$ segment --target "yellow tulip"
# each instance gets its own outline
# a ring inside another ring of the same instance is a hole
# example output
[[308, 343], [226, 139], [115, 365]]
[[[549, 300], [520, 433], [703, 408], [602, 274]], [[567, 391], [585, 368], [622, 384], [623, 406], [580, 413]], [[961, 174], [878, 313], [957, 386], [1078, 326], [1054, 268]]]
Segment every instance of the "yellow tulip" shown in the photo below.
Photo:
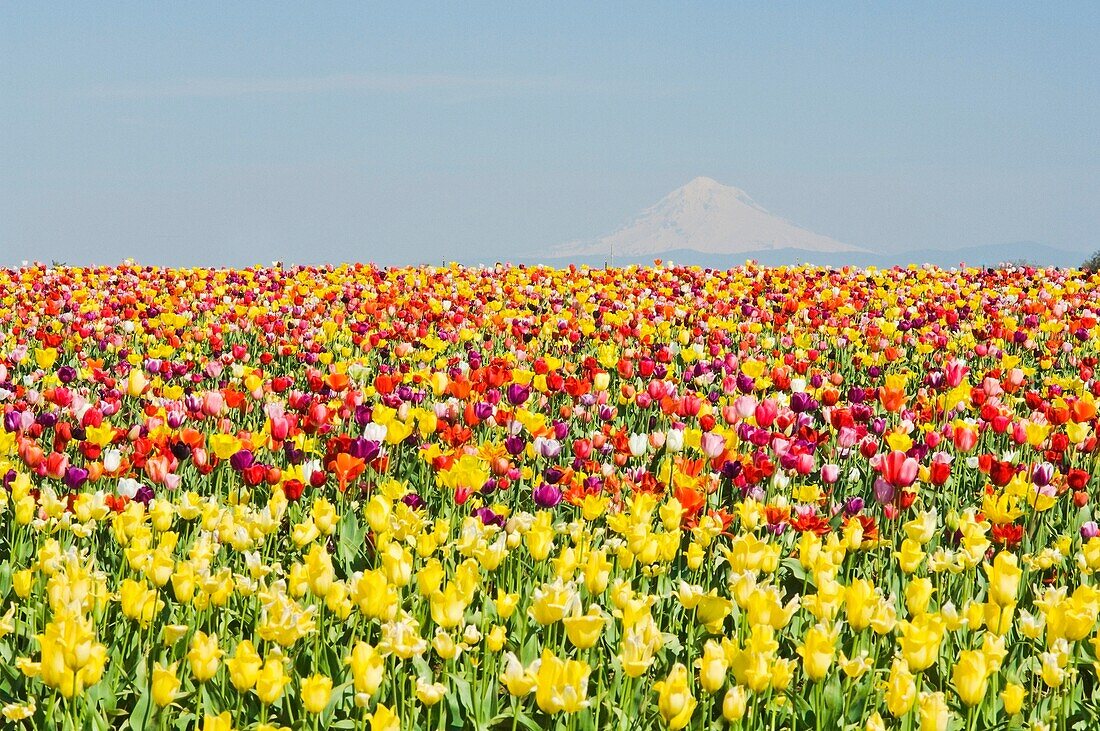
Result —
[[209, 635], [199, 630], [192, 638], [187, 658], [191, 667], [192, 674], [198, 682], [205, 682], [214, 676], [219, 666], [219, 661], [224, 652], [218, 647], [218, 639], [216, 634]]
[[432, 594], [430, 598], [430, 610], [433, 621], [440, 627], [446, 629], [454, 628], [463, 622], [465, 610], [467, 605], [463, 595], [454, 583], [448, 583], [445, 588]]
[[910, 538], [907, 538], [902, 541], [901, 549], [895, 555], [903, 572], [907, 574], [915, 572], [925, 558], [925, 553], [920, 543]]
[[842, 652], [839, 658], [839, 666], [847, 678], [857, 680], [872, 669], [872, 664], [866, 649], [854, 658], [849, 658]]
[[[37, 637], [41, 652], [41, 662], [36, 664], [35, 670], [45, 684], [56, 689], [66, 698], [72, 698], [100, 680], [107, 661], [107, 647], [97, 642], [91, 619], [67, 607], [54, 614], [53, 618]], [[32, 668], [28, 666], [23, 668], [25, 674]]]
[[988, 602], [984, 604], [984, 621], [988, 631], [996, 635], [1001, 636], [1005, 635], [1011, 629], [1015, 607], [1014, 602], [1003, 606], [993, 602]]
[[226, 460], [242, 449], [242, 442], [235, 436], [221, 433], [210, 435], [208, 442], [211, 451], [221, 460]]
[[930, 601], [935, 589], [930, 579], [925, 577], [911, 579], [905, 591], [906, 606], [911, 616], [916, 616], [927, 613]]
[[[873, 582], [863, 579], [853, 579], [845, 591], [845, 609], [848, 622], [854, 631], [861, 631], [870, 625], [878, 599]], [[802, 535], [812, 535], [809, 531]]]
[[417, 678], [415, 692], [417, 699], [426, 706], [431, 706], [436, 704], [442, 700], [446, 692], [446, 686], [438, 683], [429, 683], [420, 678]]
[[[701, 597], [696, 607], [696, 620], [705, 627], [707, 631], [713, 634], [721, 633], [725, 619], [732, 612], [733, 604], [730, 600], [712, 593]], [[776, 626], [785, 626], [790, 617], [797, 608], [794, 600], [786, 607], [781, 607], [776, 603], [750, 602], [750, 612], [754, 606], [761, 613], [766, 614], [767, 619], [766, 623]]]
[[562, 620], [566, 634], [571, 644], [580, 649], [589, 649], [597, 644], [608, 620], [597, 607], [592, 606], [586, 614], [575, 614]]
[[1005, 712], [1010, 715], [1014, 715], [1021, 712], [1026, 695], [1026, 691], [1024, 687], [1016, 683], [1007, 683], [1000, 694], [1004, 707]]
[[887, 708], [892, 715], [899, 718], [909, 712], [917, 700], [918, 691], [913, 675], [903, 659], [895, 659], [892, 664], [887, 681], [886, 692], [885, 696]]
[[812, 681], [820, 681], [826, 676], [832, 664], [834, 658], [837, 635], [836, 631], [828, 629], [818, 623], [809, 629], [804, 636], [802, 645], [796, 649], [802, 660], [803, 670], [807, 678]]
[[149, 384], [149, 380], [140, 369], [130, 369], [127, 380], [126, 394], [132, 398], [135, 398], [141, 395]]
[[662, 717], [672, 731], [677, 731], [686, 727], [690, 721], [697, 703], [690, 690], [688, 672], [686, 667], [680, 663], [675, 663], [665, 680], [654, 683], [653, 688], [658, 694], [658, 709]]
[[902, 636], [898, 641], [901, 651], [909, 669], [915, 671], [921, 671], [931, 666], [937, 659], [945, 628], [942, 618], [936, 615], [925, 614], [918, 617], [913, 622], [904, 622], [900, 624]]
[[256, 683], [263, 665], [263, 660], [256, 650], [252, 642], [248, 640], [244, 640], [237, 645], [233, 657], [225, 662], [230, 674], [231, 682], [239, 692], [244, 693], [251, 689]]
[[267, 658], [263, 667], [259, 674], [253, 691], [264, 705], [271, 705], [282, 696], [284, 687], [291, 682], [291, 678], [286, 674], [281, 656], [272, 655]]
[[373, 713], [368, 715], [370, 723], [370, 731], [400, 731], [400, 717], [382, 703], [378, 704]]
[[[30, 595], [33, 585], [35, 577], [33, 569], [23, 569], [12, 573], [12, 580], [13, 588], [17, 596], [21, 599], [27, 599]], [[32, 506], [34, 503], [33, 498], [31, 500]]]
[[301, 684], [300, 696], [304, 707], [307, 712], [315, 715], [321, 713], [327, 705], [331, 696], [333, 684], [329, 677], [320, 674], [316, 674], [303, 680]]
[[154, 664], [152, 678], [152, 699], [158, 706], [163, 707], [172, 703], [180, 686], [181, 682], [176, 673], [179, 662], [170, 664], [166, 667], [158, 662]]
[[513, 593], [506, 593], [502, 589], [498, 589], [497, 597], [494, 603], [496, 608], [497, 613], [502, 619], [506, 619], [510, 618], [518, 604], [520, 598], [519, 594]]
[[229, 711], [225, 711], [218, 715], [205, 715], [203, 719], [202, 731], [233, 731], [232, 717]]
[[968, 706], [976, 706], [982, 702], [986, 694], [988, 675], [988, 668], [985, 657], [980, 651], [972, 650], [966, 650], [961, 652], [952, 672], [952, 682], [961, 701]]
[[947, 731], [950, 724], [951, 716], [944, 693], [940, 692], [921, 693], [919, 701], [919, 731]]
[[588, 707], [587, 692], [590, 667], [586, 662], [571, 660], [562, 661], [548, 650], [544, 650], [535, 677], [536, 702], [540, 709], [547, 713], [575, 713]]
[[562, 620], [577, 596], [572, 584], [564, 584], [559, 577], [552, 583], [546, 584], [535, 589], [530, 607], [528, 611], [530, 617], [542, 626], [550, 625]]
[[987, 563], [983, 565], [989, 581], [989, 601], [1001, 606], [1015, 605], [1017, 597], [1019, 584], [1023, 573], [1019, 566], [1016, 556], [1006, 551], [1000, 551], [992, 564]]
[[747, 710], [748, 698], [748, 694], [744, 687], [738, 685], [730, 688], [724, 696], [722, 707], [722, 713], [724, 718], [731, 723], [737, 722], [743, 718]]
[[36, 365], [44, 370], [50, 370], [58, 357], [58, 351], [54, 348], [35, 348], [34, 355]]
[[725, 684], [729, 662], [725, 651], [720, 644], [713, 640], [707, 640], [704, 646], [703, 656], [695, 662], [699, 672], [700, 685], [706, 693], [715, 693]]
[[305, 565], [309, 586], [314, 595], [320, 598], [326, 598], [336, 579], [330, 553], [321, 545], [315, 542], [307, 555]]
[[534, 690], [537, 681], [533, 673], [522, 665], [512, 652], [506, 652], [502, 663], [504, 670], [500, 678], [511, 696], [522, 697], [527, 695]]
[[372, 697], [378, 690], [384, 680], [385, 666], [385, 659], [377, 652], [375, 648], [365, 642], [360, 641], [355, 645], [349, 658], [346, 663], [351, 666], [355, 691]]
[[507, 631], [505, 627], [501, 625], [494, 625], [486, 637], [486, 645], [491, 652], [497, 653], [503, 648], [507, 638]]
[[156, 591], [152, 589], [143, 581], [139, 582], [131, 579], [124, 579], [120, 585], [120, 601], [122, 610], [125, 616], [138, 622], [141, 627], [147, 628], [156, 614], [164, 607], [164, 602], [159, 600]]

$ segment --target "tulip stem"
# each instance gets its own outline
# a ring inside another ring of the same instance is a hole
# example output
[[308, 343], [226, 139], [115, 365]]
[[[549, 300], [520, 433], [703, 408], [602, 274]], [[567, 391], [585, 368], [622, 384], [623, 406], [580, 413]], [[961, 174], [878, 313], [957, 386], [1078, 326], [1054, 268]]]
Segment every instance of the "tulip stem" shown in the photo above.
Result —
[[972, 706], [968, 709], [967, 726], [966, 725], [967, 731], [973, 731], [976, 727], [977, 723], [978, 711], [977, 706]]

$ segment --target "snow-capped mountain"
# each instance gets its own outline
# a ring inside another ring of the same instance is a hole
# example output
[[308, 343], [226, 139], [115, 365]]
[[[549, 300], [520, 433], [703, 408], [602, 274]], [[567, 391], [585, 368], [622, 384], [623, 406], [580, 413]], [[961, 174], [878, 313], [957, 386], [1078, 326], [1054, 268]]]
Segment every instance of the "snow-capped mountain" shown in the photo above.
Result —
[[616, 257], [650, 256], [675, 251], [692, 251], [709, 254], [737, 254], [791, 249], [809, 252], [861, 252], [865, 250], [804, 229], [770, 213], [756, 203], [743, 190], [721, 184], [707, 177], [698, 177], [672, 192], [615, 232], [593, 241], [574, 241], [555, 248], [551, 255], [557, 257], [612, 255]]

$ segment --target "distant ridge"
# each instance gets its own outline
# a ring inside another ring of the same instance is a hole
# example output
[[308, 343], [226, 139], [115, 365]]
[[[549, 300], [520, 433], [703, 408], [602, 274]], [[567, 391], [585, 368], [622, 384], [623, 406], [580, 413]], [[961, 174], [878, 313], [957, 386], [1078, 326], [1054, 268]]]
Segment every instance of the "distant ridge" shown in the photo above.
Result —
[[[767, 266], [808, 264], [820, 266], [841, 267], [845, 266], [890, 268], [895, 266], [920, 265], [927, 264], [947, 268], [962, 266], [986, 267], [1009, 263], [1024, 263], [1047, 267], [1076, 268], [1087, 258], [1087, 254], [1063, 250], [1033, 242], [1017, 242], [1009, 244], [968, 247], [952, 250], [923, 249], [900, 252], [825, 252], [790, 249], [754, 251], [735, 254], [711, 254], [685, 249], [663, 252], [657, 256], [621, 255], [616, 253], [613, 264], [617, 266], [652, 264], [655, 259], [686, 265], [694, 265], [726, 270], [751, 260]], [[520, 259], [524, 263], [542, 263], [557, 266], [565, 266], [571, 263], [579, 265], [601, 266], [612, 263], [607, 255], [579, 255], [563, 257], [553, 256]]]

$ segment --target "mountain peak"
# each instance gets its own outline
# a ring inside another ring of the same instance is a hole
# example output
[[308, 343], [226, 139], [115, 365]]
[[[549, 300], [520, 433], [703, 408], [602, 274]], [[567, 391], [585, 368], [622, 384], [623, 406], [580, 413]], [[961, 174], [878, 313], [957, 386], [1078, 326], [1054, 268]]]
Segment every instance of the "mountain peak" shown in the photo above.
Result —
[[717, 188], [724, 188], [730, 186], [724, 186], [712, 178], [704, 176], [698, 176], [682, 186], [681, 190], [702, 191]]
[[804, 229], [770, 213], [760, 206], [743, 190], [722, 184], [711, 178], [700, 175], [673, 191], [613, 233], [593, 241], [572, 243], [556, 248], [559, 256], [607, 255], [648, 256], [684, 250], [713, 254], [737, 254], [772, 250], [791, 249], [819, 252], [864, 251], [858, 247], [851, 246]]

